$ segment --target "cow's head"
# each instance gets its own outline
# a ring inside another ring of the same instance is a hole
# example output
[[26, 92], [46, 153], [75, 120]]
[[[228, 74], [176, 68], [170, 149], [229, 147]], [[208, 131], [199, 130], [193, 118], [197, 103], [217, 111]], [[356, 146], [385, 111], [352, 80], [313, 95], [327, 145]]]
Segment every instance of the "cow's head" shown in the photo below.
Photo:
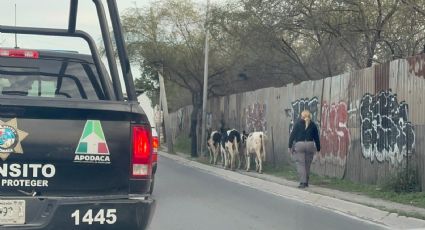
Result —
[[245, 132], [247, 131], [243, 130], [241, 139], [241, 143], [244, 144], [245, 144], [249, 134]]

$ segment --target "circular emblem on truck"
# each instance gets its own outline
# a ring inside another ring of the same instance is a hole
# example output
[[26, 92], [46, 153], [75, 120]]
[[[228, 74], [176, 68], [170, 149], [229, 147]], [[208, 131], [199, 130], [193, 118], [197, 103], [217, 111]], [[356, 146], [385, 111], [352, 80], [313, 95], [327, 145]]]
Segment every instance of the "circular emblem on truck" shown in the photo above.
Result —
[[7, 125], [3, 124], [1, 125], [0, 126], [0, 149], [5, 150], [13, 149], [17, 144], [19, 141], [19, 137], [17, 132], [14, 127]]

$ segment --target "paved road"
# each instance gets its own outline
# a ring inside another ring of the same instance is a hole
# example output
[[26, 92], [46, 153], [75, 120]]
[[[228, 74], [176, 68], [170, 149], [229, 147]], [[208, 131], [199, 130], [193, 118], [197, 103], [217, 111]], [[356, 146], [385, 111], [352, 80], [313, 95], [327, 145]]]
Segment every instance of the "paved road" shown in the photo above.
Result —
[[154, 193], [154, 197], [157, 201], [157, 207], [149, 229], [154, 230], [240, 230], [256, 229], [260, 230], [285, 229], [291, 230], [306, 229], [324, 230], [339, 229], [348, 230], [353, 229], [383, 229], [378, 226], [306, 204], [274, 195], [238, 184], [193, 168], [179, 164], [165, 157], [160, 157]]

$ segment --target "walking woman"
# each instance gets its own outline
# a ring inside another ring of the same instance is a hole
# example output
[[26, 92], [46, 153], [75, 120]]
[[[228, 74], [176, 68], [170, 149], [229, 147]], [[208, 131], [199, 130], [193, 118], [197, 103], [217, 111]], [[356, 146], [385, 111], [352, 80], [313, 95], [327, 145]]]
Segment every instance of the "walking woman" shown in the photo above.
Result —
[[289, 142], [289, 147], [288, 152], [295, 155], [296, 164], [300, 182], [299, 188], [303, 188], [308, 187], [310, 168], [315, 152], [319, 152], [320, 150], [319, 130], [316, 124], [312, 120], [311, 114], [308, 110], [304, 110], [301, 114], [301, 119], [296, 122], [290, 135]]

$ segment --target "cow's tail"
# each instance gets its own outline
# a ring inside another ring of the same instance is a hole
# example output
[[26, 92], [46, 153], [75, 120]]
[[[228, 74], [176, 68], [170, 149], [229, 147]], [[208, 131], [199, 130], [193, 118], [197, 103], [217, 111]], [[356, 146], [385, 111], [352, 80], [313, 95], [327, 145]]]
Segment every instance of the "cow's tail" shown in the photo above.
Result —
[[265, 144], [265, 138], [264, 134], [261, 134], [260, 136], [261, 140], [262, 144], [261, 142], [263, 154], [262, 156], [264, 158], [261, 160], [266, 161], [266, 157]]

